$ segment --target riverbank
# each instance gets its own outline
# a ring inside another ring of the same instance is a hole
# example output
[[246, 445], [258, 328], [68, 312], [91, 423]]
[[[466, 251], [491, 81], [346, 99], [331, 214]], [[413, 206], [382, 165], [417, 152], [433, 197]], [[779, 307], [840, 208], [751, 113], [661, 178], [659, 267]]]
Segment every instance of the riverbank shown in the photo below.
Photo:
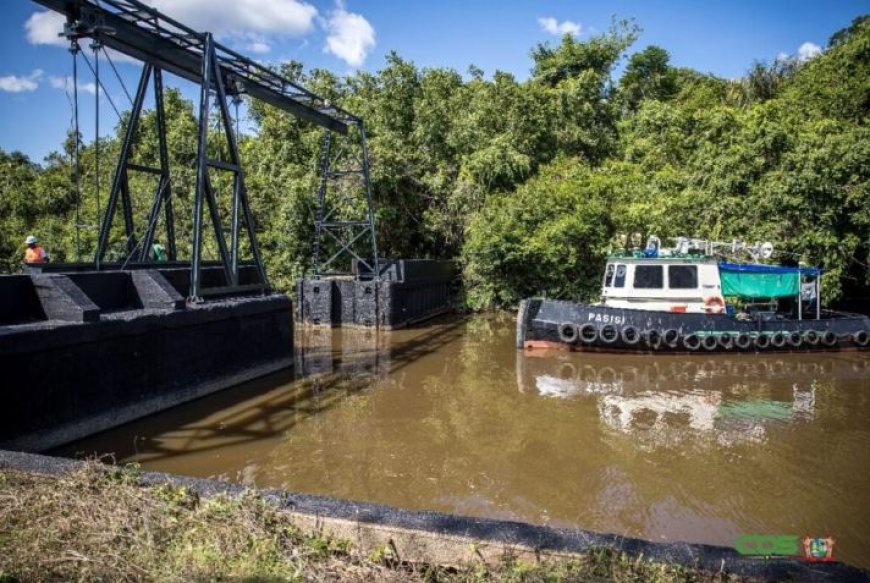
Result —
[[219, 580], [224, 579], [453, 581], [503, 580], [520, 581], [579, 579], [682, 581], [744, 581], [750, 579], [656, 562], [606, 549], [570, 557], [544, 556], [532, 561], [506, 548], [495, 561], [489, 553], [478, 553], [478, 558], [450, 564], [433, 561], [404, 561], [390, 543], [365, 549], [331, 535], [323, 528], [306, 528], [290, 512], [283, 510], [261, 493], [247, 490], [236, 496], [221, 492], [205, 496], [189, 486], [171, 483], [149, 484], [135, 466], [121, 468], [89, 462], [67, 473], [52, 475], [4, 470], [0, 474], [0, 581], [61, 580]]

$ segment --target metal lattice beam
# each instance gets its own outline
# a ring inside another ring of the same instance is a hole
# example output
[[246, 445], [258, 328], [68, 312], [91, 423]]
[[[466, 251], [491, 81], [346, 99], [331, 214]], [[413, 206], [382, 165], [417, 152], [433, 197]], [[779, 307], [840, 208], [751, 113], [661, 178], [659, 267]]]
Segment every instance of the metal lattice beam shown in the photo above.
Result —
[[[98, 37], [105, 46], [196, 83], [201, 83], [202, 62], [205, 51], [206, 33], [198, 32], [136, 0], [84, 0], [33, 0], [38, 4], [66, 16], [68, 20], [68, 32], [83, 37]], [[222, 45], [213, 41], [214, 50], [220, 71], [221, 80], [229, 95], [246, 94], [335, 132], [346, 133], [348, 123], [358, 121], [357, 117], [293, 82], [285, 77]], [[210, 89], [215, 90], [217, 79], [213, 79]]]

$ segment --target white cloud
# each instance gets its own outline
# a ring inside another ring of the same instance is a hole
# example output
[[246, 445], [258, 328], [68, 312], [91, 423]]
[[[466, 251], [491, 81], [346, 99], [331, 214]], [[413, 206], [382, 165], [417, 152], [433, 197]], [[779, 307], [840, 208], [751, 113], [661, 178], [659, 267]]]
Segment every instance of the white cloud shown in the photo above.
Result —
[[336, 8], [330, 12], [329, 17], [325, 24], [328, 34], [324, 51], [332, 54], [343, 60], [352, 66], [359, 66], [363, 63], [369, 52], [375, 45], [375, 30], [367, 20], [361, 15], [349, 12], [345, 8], [343, 2], [338, 2]]
[[63, 31], [63, 27], [65, 22], [65, 17], [59, 13], [47, 10], [33, 13], [25, 23], [26, 37], [31, 44], [44, 44], [62, 46], [66, 46], [69, 41], [58, 35]]
[[[69, 93], [73, 92], [73, 79], [71, 76], [61, 77], [51, 76], [49, 79], [49, 83], [53, 88], [63, 90]], [[97, 90], [96, 84], [92, 82], [83, 82], [79, 81], [78, 86], [78, 91], [95, 95]]]
[[538, 19], [538, 22], [542, 30], [550, 34], [558, 36], [564, 36], [565, 34], [569, 34], [573, 36], [579, 35], [581, 30], [581, 24], [568, 20], [559, 23], [554, 17], [543, 17]]
[[297, 37], [310, 31], [317, 15], [317, 8], [300, 0], [146, 0], [146, 3], [186, 25], [197, 30], [211, 32], [217, 36], [239, 36], [251, 33], [282, 35]]
[[[146, 0], [146, 3], [195, 30], [212, 32], [218, 38], [231, 40], [243, 49], [260, 54], [271, 50], [270, 39], [282, 37], [300, 37], [311, 30], [318, 12], [315, 7], [301, 0]], [[32, 14], [25, 23], [26, 36], [29, 43], [68, 46], [68, 41], [59, 35], [63, 30], [65, 16], [51, 11], [40, 11]], [[115, 61], [135, 62], [135, 60], [113, 50], [110, 54]], [[86, 46], [83, 40], [82, 49]]]
[[270, 52], [271, 46], [264, 37], [257, 36], [253, 36], [246, 43], [241, 44], [241, 49], [257, 54], [264, 54]]
[[43, 76], [43, 71], [39, 69], [35, 69], [30, 75], [22, 76], [9, 75], [0, 77], [0, 90], [13, 93], [26, 92], [30, 92], [36, 90], [38, 86], [38, 80]]
[[816, 56], [822, 52], [821, 46], [811, 42], [804, 42], [798, 49], [798, 60], [802, 62], [806, 61]]

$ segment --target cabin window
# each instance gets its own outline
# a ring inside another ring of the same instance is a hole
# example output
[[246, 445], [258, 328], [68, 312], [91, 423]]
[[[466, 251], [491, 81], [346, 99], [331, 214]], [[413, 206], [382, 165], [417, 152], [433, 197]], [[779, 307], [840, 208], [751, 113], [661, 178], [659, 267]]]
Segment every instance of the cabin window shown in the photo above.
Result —
[[613, 282], [615, 267], [613, 264], [609, 264], [606, 266], [605, 279], [605, 287], [610, 287]]
[[668, 267], [668, 274], [669, 288], [674, 289], [696, 289], [698, 286], [698, 279], [697, 266], [691, 265], [672, 265]]
[[620, 288], [624, 287], [625, 283], [626, 273], [626, 266], [623, 264], [618, 264], [616, 268], [614, 287]]
[[659, 265], [636, 265], [634, 272], [634, 288], [643, 289], [659, 289], [663, 288], [663, 266]]

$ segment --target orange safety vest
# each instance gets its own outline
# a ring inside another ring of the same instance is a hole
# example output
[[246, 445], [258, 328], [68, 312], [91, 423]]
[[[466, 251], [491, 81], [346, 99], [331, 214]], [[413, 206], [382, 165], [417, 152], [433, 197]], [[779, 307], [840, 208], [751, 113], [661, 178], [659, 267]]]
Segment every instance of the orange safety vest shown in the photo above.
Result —
[[45, 251], [42, 246], [38, 245], [32, 248], [28, 247], [26, 250], [24, 260], [27, 263], [37, 263], [37, 264], [46, 262], [46, 255]]

